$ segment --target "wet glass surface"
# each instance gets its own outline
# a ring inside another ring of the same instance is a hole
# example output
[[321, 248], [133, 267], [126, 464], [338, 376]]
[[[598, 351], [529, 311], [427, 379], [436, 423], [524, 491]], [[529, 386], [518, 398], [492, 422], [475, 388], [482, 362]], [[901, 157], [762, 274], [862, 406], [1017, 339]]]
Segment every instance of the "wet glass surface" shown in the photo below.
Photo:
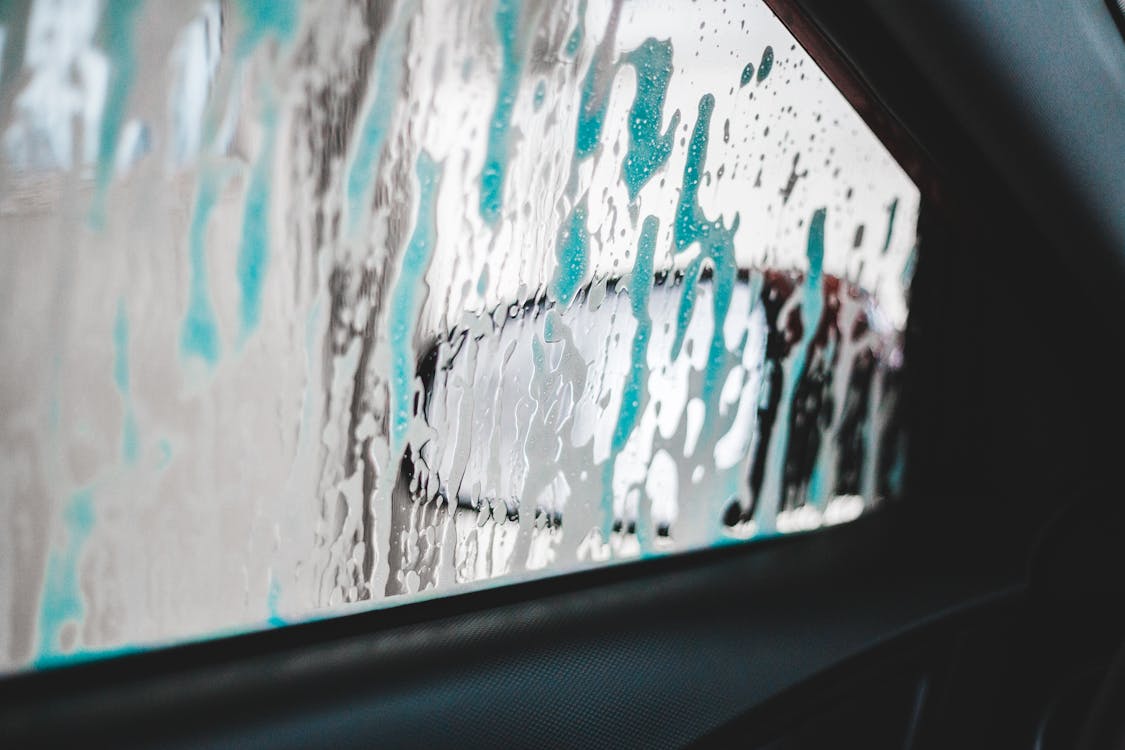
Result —
[[849, 521], [896, 495], [904, 438], [895, 414], [919, 201], [917, 188], [778, 20], [761, 3], [433, 1], [211, 2], [42, 0], [0, 5], [0, 672], [323, 617], [595, 565], [772, 536]]

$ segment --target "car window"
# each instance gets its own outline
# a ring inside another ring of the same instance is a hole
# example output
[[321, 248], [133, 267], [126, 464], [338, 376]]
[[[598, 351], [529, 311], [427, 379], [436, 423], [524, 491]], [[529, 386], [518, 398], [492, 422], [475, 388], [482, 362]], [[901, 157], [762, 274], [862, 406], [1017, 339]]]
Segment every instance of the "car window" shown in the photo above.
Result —
[[920, 195], [915, 184], [765, 3], [651, 1], [139, 2], [39, 1], [3, 5], [0, 30], [0, 670], [13, 671], [325, 617], [596, 566], [809, 530], [852, 520], [895, 496], [902, 480], [904, 439], [897, 410]]

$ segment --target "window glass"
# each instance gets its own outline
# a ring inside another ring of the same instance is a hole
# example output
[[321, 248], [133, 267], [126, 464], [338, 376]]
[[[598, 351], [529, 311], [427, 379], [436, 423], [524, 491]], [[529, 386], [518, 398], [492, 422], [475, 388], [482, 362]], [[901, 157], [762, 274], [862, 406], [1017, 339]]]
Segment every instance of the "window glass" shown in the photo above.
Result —
[[903, 469], [896, 403], [919, 202], [918, 189], [784, 26], [760, 2], [435, 0], [212, 3], [42, 0], [2, 5], [0, 62], [0, 669], [8, 671], [316, 618], [610, 563], [849, 522], [895, 494]]

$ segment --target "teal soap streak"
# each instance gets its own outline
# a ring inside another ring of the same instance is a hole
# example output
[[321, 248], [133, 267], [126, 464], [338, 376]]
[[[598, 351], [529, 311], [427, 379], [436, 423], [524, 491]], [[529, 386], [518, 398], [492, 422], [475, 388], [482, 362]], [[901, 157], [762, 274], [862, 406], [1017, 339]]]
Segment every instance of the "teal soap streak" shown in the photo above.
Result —
[[697, 120], [689, 143], [680, 198], [676, 209], [674, 229], [674, 245], [676, 252], [683, 252], [699, 241], [702, 253], [688, 265], [677, 321], [676, 335], [673, 342], [672, 357], [679, 357], [694, 304], [699, 274], [704, 260], [710, 260], [712, 267], [714, 329], [701, 396], [708, 403], [725, 363], [726, 355], [723, 326], [730, 304], [737, 273], [733, 241], [739, 225], [739, 217], [736, 213], [729, 230], [721, 219], [712, 221], [707, 219], [698, 203], [698, 194], [707, 155], [710, 121], [714, 106], [714, 96], [707, 94], [700, 99]]
[[622, 403], [611, 444], [614, 453], [623, 449], [628, 438], [638, 421], [644, 388], [644, 377], [647, 371], [647, 352], [652, 329], [652, 322], [648, 307], [652, 285], [656, 240], [659, 223], [657, 218], [650, 215], [645, 218], [638, 244], [637, 256], [628, 289], [632, 313], [637, 323], [630, 358], [630, 371], [623, 390]]
[[123, 400], [125, 410], [122, 437], [122, 455], [127, 465], [135, 464], [138, 451], [138, 433], [130, 389], [130, 371], [128, 357], [129, 327], [124, 302], [119, 300], [116, 314], [113, 334], [114, 350], [114, 364], [113, 371], [115, 384]]
[[56, 653], [41, 655], [34, 661], [34, 668], [43, 669], [68, 666], [102, 660], [108, 660], [145, 652], [150, 649], [134, 644], [105, 648], [89, 648], [69, 653]]
[[[271, 37], [282, 43], [290, 41], [299, 27], [300, 0], [233, 0], [241, 22], [234, 45], [234, 59], [241, 65], [263, 40]], [[208, 141], [214, 136], [213, 127], [209, 126]]]
[[397, 25], [389, 25], [378, 43], [373, 67], [375, 94], [360, 127], [355, 155], [349, 167], [346, 182], [349, 229], [354, 230], [367, 213], [366, 209], [381, 153], [394, 111], [394, 107], [401, 85], [402, 62], [404, 55], [402, 31]]
[[751, 63], [747, 63], [741, 74], [740, 81], [740, 88], [744, 87], [752, 81], [754, 76], [754, 65]]
[[279, 581], [271, 575], [269, 583], [269, 587], [267, 595], [267, 607], [268, 613], [267, 624], [273, 627], [282, 627], [288, 624], [288, 621], [280, 615], [279, 608], [280, 596], [281, 590]]
[[823, 486], [823, 479], [822, 475], [821, 462], [817, 461], [814, 465], [809, 478], [807, 488], [807, 497], [815, 503], [827, 498], [822, 498]]
[[237, 4], [245, 25], [236, 47], [236, 56], [240, 58], [249, 54], [266, 37], [272, 35], [283, 41], [291, 38], [298, 24], [299, 4], [296, 0], [239, 0]]
[[684, 271], [683, 289], [681, 294], [676, 317], [676, 332], [671, 350], [671, 359], [677, 359], [680, 355], [686, 335], [686, 331], [691, 319], [697, 294], [698, 279], [702, 264], [703, 258], [699, 256], [690, 262]]
[[96, 167], [94, 204], [91, 215], [91, 223], [99, 229], [105, 226], [105, 194], [114, 171], [117, 145], [126, 107], [135, 77], [136, 59], [133, 38], [133, 29], [137, 13], [142, 5], [142, 0], [115, 0], [106, 4], [102, 27], [107, 55], [109, 59], [110, 72], [98, 140], [98, 159]]
[[499, 219], [502, 207], [504, 178], [507, 170], [509, 133], [512, 113], [518, 88], [522, 65], [518, 49], [519, 7], [517, 0], [498, 0], [495, 21], [501, 48], [501, 61], [496, 102], [490, 123], [485, 161], [480, 178], [480, 213], [483, 221], [494, 226]]
[[[719, 380], [725, 371], [727, 355], [724, 326], [730, 307], [737, 274], [737, 270], [733, 250], [733, 234], [737, 227], [737, 216], [729, 233], [719, 238], [717, 243], [712, 246], [708, 254], [713, 264], [712, 317], [714, 324], [707, 363], [705, 367], [700, 397], [706, 406], [718, 408], [712, 402], [719, 389]], [[709, 435], [710, 424], [706, 424], [704, 435]]]
[[14, 41], [12, 29], [17, 25], [22, 25], [22, 16], [27, 12], [25, 3], [14, 0], [0, 0], [0, 37], [5, 37], [5, 41], [0, 44], [0, 101], [8, 101], [7, 91], [14, 82], [20, 71], [23, 50], [17, 48], [22, 46]]
[[565, 48], [565, 54], [569, 57], [573, 58], [581, 44], [583, 35], [581, 26], [575, 28], [568, 38]]
[[533, 99], [533, 110], [537, 112], [541, 109], [545, 99], [546, 92], [545, 81], [540, 80], [535, 87]]
[[585, 18], [587, 6], [587, 0], [581, 0], [578, 7], [577, 16], [578, 16], [575, 28], [568, 37], [564, 50], [567, 57], [574, 58], [577, 53], [585, 35]]
[[128, 350], [129, 332], [128, 321], [123, 300], [120, 300], [117, 307], [113, 332], [114, 356], [113, 376], [115, 385], [122, 395], [128, 395], [130, 386], [130, 378], [128, 360]]
[[815, 211], [810, 222], [809, 234], [806, 252], [809, 264], [809, 270], [806, 279], [806, 288], [819, 291], [823, 269], [826, 215], [826, 209], [820, 208]]
[[822, 281], [826, 216], [826, 208], [815, 210], [810, 222], [806, 253], [808, 261], [808, 268], [802, 288], [801, 309], [803, 324], [803, 337], [795, 352], [791, 369], [792, 377], [785, 383], [782, 399], [786, 411], [778, 415], [777, 427], [779, 431], [775, 449], [771, 448], [770, 469], [777, 476], [781, 476], [787, 451], [789, 435], [789, 418], [797, 384], [804, 377], [808, 358], [823, 309]]
[[269, 217], [272, 164], [276, 126], [275, 113], [270, 106], [263, 119], [267, 135], [252, 171], [247, 191], [239, 252], [236, 269], [240, 292], [241, 337], [245, 338], [257, 325], [260, 318], [261, 300], [265, 277], [268, 270], [270, 250]]
[[892, 201], [888, 207], [888, 224], [886, 238], [881, 253], [886, 254], [889, 250], [893, 235], [894, 226], [898, 207], [898, 199], [896, 196]]
[[763, 51], [762, 57], [758, 68], [757, 79], [758, 83], [762, 82], [770, 75], [774, 61], [774, 52], [771, 46], [767, 45]]
[[45, 666], [67, 657], [59, 641], [62, 628], [69, 623], [80, 624], [85, 611], [82, 599], [79, 577], [79, 567], [82, 549], [93, 528], [95, 521], [92, 493], [88, 488], [74, 493], [62, 514], [67, 543], [62, 550], [52, 550], [48, 558], [40, 605], [39, 630], [39, 644], [36, 667]]
[[674, 135], [680, 119], [679, 111], [675, 112], [665, 133], [660, 133], [664, 105], [672, 69], [672, 44], [649, 38], [637, 49], [626, 56], [625, 61], [633, 65], [637, 73], [637, 91], [629, 116], [629, 146], [623, 165], [623, 175], [631, 201], [635, 200], [641, 189], [658, 169], [666, 163], [673, 146]]
[[[637, 323], [630, 354], [630, 366], [622, 392], [621, 404], [611, 442], [610, 454], [603, 466], [603, 495], [602, 502], [606, 524], [612, 516], [613, 490], [613, 478], [617, 457], [624, 448], [640, 417], [646, 391], [647, 355], [652, 329], [652, 322], [648, 307], [652, 286], [655, 251], [659, 220], [651, 215], [644, 219], [638, 244], [637, 257], [630, 277], [628, 291], [632, 313]], [[643, 531], [638, 525], [638, 533], [647, 533], [647, 529]]]
[[435, 237], [434, 195], [442, 168], [423, 150], [417, 158], [416, 171], [419, 188], [419, 201], [414, 229], [402, 258], [401, 269], [392, 294], [388, 325], [389, 341], [391, 347], [392, 449], [395, 454], [402, 450], [413, 413], [415, 362], [413, 338], [420, 305], [418, 291], [431, 260]]
[[587, 211], [586, 199], [584, 198], [574, 207], [569, 220], [560, 231], [556, 245], [556, 258], [558, 263], [551, 287], [554, 298], [562, 305], [568, 305], [573, 299], [585, 277], [588, 263], [587, 255], [588, 251], [589, 237], [586, 225]]
[[824, 307], [822, 285], [826, 215], [826, 208], [820, 208], [815, 211], [810, 222], [806, 253], [808, 261], [808, 269], [802, 291], [801, 308], [804, 325], [804, 331], [801, 343], [794, 360], [792, 372], [795, 376], [788, 385], [786, 400], [790, 399], [797, 383], [804, 375], [809, 354]]
[[708, 147], [710, 118], [714, 107], [714, 97], [709, 93], [702, 97], [698, 106], [698, 117], [689, 142], [680, 196], [676, 209], [674, 229], [674, 244], [676, 252], [682, 252], [716, 227], [713, 223], [707, 221], [698, 205], [698, 194]]
[[795, 375], [788, 387], [789, 394], [795, 389], [795, 385], [803, 375], [807, 359], [823, 309], [822, 281], [826, 216], [826, 209], [820, 208], [815, 211], [810, 222], [806, 253], [808, 261], [808, 268], [802, 290], [801, 307], [804, 330], [802, 340], [795, 357], [792, 370]]
[[180, 342], [181, 352], [184, 357], [197, 357], [212, 366], [217, 362], [219, 355], [219, 343], [217, 327], [207, 282], [206, 247], [206, 231], [208, 220], [216, 202], [221, 180], [211, 172], [205, 172], [200, 178], [189, 233], [189, 251], [190, 273], [188, 310], [182, 325]]
[[576, 129], [575, 158], [581, 160], [590, 156], [596, 151], [599, 144], [608, 103], [608, 95], [602, 92], [598, 72], [599, 66], [597, 57], [590, 64], [582, 86]]
[[[595, 154], [599, 146], [609, 100], [609, 85], [613, 77], [615, 66], [611, 65], [608, 58], [612, 53], [612, 24], [616, 23], [611, 15], [611, 33], [597, 48], [589, 64], [582, 84], [576, 126], [574, 160], [579, 162]], [[585, 2], [579, 10], [583, 24], [585, 15]]]

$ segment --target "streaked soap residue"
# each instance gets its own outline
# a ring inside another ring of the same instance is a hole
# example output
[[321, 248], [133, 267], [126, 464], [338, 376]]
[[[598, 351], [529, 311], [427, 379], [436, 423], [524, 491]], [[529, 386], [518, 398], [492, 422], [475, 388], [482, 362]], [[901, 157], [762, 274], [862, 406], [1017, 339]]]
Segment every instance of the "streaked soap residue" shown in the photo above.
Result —
[[43, 579], [39, 621], [40, 642], [36, 659], [40, 663], [47, 663], [74, 649], [74, 645], [79, 636], [78, 626], [83, 620], [85, 609], [80, 590], [79, 572], [80, 556], [95, 523], [92, 495], [89, 490], [80, 490], [71, 497], [62, 510], [62, 541], [51, 546]]
[[0, 562], [0, 671], [50, 665], [441, 595], [453, 591], [848, 522], [898, 493], [903, 467], [898, 392], [920, 193], [807, 55], [760, 2], [440, 0], [276, 2], [37, 0], [0, 6]]

